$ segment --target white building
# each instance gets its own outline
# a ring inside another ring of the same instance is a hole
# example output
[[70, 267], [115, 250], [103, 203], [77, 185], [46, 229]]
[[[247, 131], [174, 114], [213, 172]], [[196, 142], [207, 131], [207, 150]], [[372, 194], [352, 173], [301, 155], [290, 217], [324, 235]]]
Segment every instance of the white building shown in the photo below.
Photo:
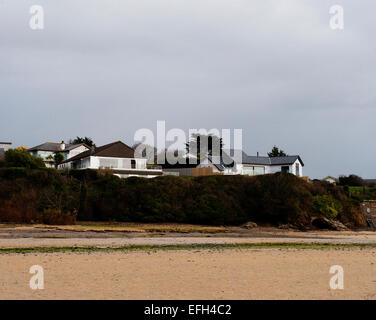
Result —
[[58, 167], [58, 169], [110, 169], [114, 174], [121, 178], [125, 178], [135, 176], [150, 178], [162, 175], [162, 169], [149, 169], [147, 166], [147, 159], [138, 157], [136, 157], [132, 148], [120, 141], [118, 141], [100, 147], [96, 147], [81, 153], [62, 162]]
[[46, 167], [54, 167], [54, 160], [53, 158], [56, 153], [61, 153], [65, 160], [69, 159], [90, 149], [86, 144], [80, 143], [82, 144], [67, 144], [63, 141], [60, 143], [46, 142], [46, 143], [27, 149], [28, 152], [34, 156], [42, 158], [45, 163]]
[[9, 150], [12, 146], [12, 143], [10, 142], [0, 142], [0, 160], [4, 160], [5, 156], [5, 152]]
[[241, 159], [235, 161], [233, 157], [228, 156], [226, 152], [223, 152], [222, 157], [215, 157], [209, 156], [205, 158], [197, 165], [191, 164], [184, 165], [180, 164], [173, 166], [168, 165], [164, 166], [164, 171], [169, 173], [176, 172], [183, 176], [186, 171], [183, 171], [187, 168], [200, 168], [209, 167], [213, 168], [213, 173], [221, 173], [227, 175], [255, 175], [270, 174], [278, 172], [284, 172], [293, 174], [302, 177], [303, 175], [303, 169], [304, 163], [298, 155], [280, 157], [248, 156], [245, 152], [241, 152]]
[[6, 152], [7, 151], [12, 147], [12, 143], [10, 142], [0, 142], [0, 151]]

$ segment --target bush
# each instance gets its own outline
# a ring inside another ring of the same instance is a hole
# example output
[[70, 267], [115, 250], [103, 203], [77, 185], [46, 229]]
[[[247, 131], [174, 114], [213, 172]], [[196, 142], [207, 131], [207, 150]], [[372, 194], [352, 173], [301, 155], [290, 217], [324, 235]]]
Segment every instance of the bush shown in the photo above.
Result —
[[317, 195], [313, 197], [312, 204], [312, 212], [313, 214], [317, 214], [319, 213], [323, 215], [327, 218], [331, 219], [335, 218], [338, 214], [338, 212], [335, 207], [335, 203], [333, 199], [330, 197], [326, 195]]
[[78, 211], [77, 220], [94, 221], [172, 222], [217, 225], [237, 225], [250, 221], [262, 224], [276, 225], [289, 223], [304, 228], [310, 227], [312, 214], [320, 214], [331, 218], [336, 217], [355, 226], [364, 226], [365, 222], [361, 218], [357, 204], [347, 196], [342, 187], [335, 186], [320, 181], [309, 183], [293, 175], [281, 173], [257, 176], [229, 176], [185, 177], [164, 176], [152, 179], [136, 178], [121, 179], [106, 172], [91, 170], [69, 170], [63, 172], [52, 169], [1, 168], [0, 173], [0, 222], [23, 222], [70, 223], [70, 213]]
[[32, 156], [29, 152], [13, 149], [11, 149], [5, 152], [5, 166], [8, 167], [19, 167], [33, 169], [43, 168], [46, 166], [45, 165], [42, 159], [38, 157]]

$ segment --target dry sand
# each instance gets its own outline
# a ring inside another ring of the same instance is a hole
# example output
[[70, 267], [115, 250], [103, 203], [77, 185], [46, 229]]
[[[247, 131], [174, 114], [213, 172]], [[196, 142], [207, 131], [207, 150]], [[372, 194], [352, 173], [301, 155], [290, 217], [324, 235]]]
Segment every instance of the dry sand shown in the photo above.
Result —
[[[0, 254], [0, 299], [376, 299], [376, 248], [361, 249], [357, 248], [335, 249], [234, 249], [216, 250], [208, 249], [141, 251], [111, 251], [80, 253], [67, 252], [57, 253]], [[236, 228], [213, 230], [203, 227], [167, 225], [162, 228], [157, 225], [123, 225], [107, 230], [97, 231], [112, 226], [79, 226], [57, 227], [0, 225], [0, 248], [80, 246], [113, 247], [129, 245], [167, 245], [257, 243], [328, 243], [337, 244], [376, 243], [376, 233], [368, 231], [356, 232], [351, 231], [341, 232], [318, 231], [302, 232], [265, 228], [247, 230]], [[44, 290], [33, 290], [28, 286], [31, 275], [28, 271], [32, 265], [40, 265], [44, 268], [45, 286]], [[344, 290], [331, 290], [329, 286], [329, 268], [334, 265], [341, 265], [344, 269]], [[161, 229], [168, 232], [155, 231]]]
[[[198, 250], [139, 252], [119, 252], [27, 254], [6, 254], [0, 256], [0, 299], [186, 299], [376, 299], [376, 249], [323, 249], [319, 250], [307, 249], [302, 250], [290, 249], [244, 249], [240, 250]], [[45, 289], [32, 291], [29, 286], [29, 267], [36, 264], [43, 266], [45, 275]], [[333, 265], [341, 265], [344, 269], [345, 290], [331, 290], [329, 286], [329, 268]]]

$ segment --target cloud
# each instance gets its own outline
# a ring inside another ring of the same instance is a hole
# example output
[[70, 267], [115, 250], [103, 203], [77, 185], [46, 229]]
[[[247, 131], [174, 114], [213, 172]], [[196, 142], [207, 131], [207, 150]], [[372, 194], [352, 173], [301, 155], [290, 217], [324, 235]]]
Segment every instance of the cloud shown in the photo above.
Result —
[[353, 173], [374, 178], [373, 162], [376, 152], [371, 147], [376, 130], [372, 122], [376, 115], [375, 104], [375, 45], [373, 38], [375, 4], [371, 1], [336, 1], [345, 7], [345, 31], [334, 31], [329, 28], [329, 11], [332, 1], [267, 0], [250, 2], [243, 0], [109, 0], [105, 2], [89, 0], [39, 1], [45, 12], [45, 30], [33, 31], [28, 27], [29, 9], [33, 1], [4, 1], [0, 5], [0, 104], [4, 119], [0, 128], [0, 139], [11, 140], [17, 145], [31, 146], [50, 140], [58, 141], [79, 135], [91, 136], [98, 144], [120, 139], [131, 144], [135, 130], [146, 127], [156, 130], [156, 120], [166, 120], [169, 128], [242, 128], [244, 149], [248, 152], [266, 154], [275, 143], [291, 154], [300, 154], [306, 164], [305, 174], [315, 177]]

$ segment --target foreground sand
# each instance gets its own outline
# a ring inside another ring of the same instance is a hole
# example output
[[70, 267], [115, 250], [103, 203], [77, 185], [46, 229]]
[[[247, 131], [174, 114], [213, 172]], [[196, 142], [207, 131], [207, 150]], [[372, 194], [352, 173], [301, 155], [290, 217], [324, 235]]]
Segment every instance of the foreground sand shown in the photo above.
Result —
[[[78, 253], [54, 253], [4, 254], [0, 255], [0, 299], [187, 299], [376, 299], [376, 249], [354, 249], [266, 249], [155, 251], [151, 252], [141, 251]], [[29, 287], [29, 267], [36, 264], [41, 265], [45, 273], [45, 289], [33, 291]], [[345, 290], [331, 290], [329, 286], [329, 268], [333, 265], [341, 265], [344, 269]]]

